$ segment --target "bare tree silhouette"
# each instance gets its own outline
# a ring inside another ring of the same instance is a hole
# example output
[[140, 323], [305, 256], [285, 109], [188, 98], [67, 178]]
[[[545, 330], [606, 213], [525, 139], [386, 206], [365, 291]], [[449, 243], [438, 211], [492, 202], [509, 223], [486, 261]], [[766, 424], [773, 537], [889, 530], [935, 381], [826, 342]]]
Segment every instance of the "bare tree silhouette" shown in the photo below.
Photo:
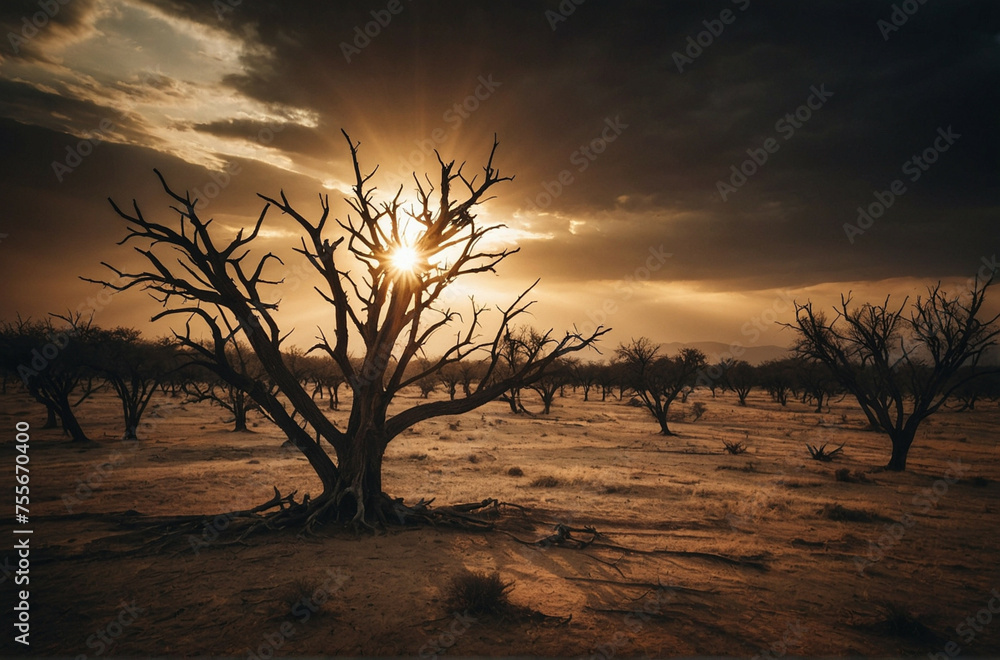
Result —
[[[53, 315], [44, 321], [34, 321], [18, 318], [16, 322], [3, 324], [0, 328], [0, 352], [7, 370], [18, 375], [24, 387], [30, 396], [46, 407], [49, 419], [47, 426], [57, 417], [64, 431], [73, 441], [86, 442], [90, 441], [75, 414], [75, 408], [100, 389], [101, 385], [92, 366], [93, 339], [97, 329], [92, 323], [92, 318], [84, 318], [81, 314]], [[51, 322], [53, 317], [66, 323], [62, 330]]]
[[892, 451], [886, 470], [905, 471], [908, 453], [920, 423], [936, 411], [962, 386], [998, 369], [962, 370], [965, 366], [976, 367], [987, 350], [996, 343], [1000, 330], [996, 323], [1000, 315], [987, 320], [979, 319], [990, 280], [980, 285], [977, 281], [966, 296], [949, 297], [939, 284], [928, 289], [927, 297], [918, 297], [906, 317], [907, 299], [898, 307], [890, 307], [890, 298], [878, 305], [867, 303], [850, 310], [851, 295], [842, 296], [832, 321], [813, 309], [812, 303], [796, 304], [796, 322], [786, 325], [800, 334], [796, 349], [799, 355], [816, 359], [827, 365], [841, 385], [856, 398], [871, 426], [889, 435]]
[[[182, 389], [190, 403], [208, 402], [219, 407], [233, 415], [233, 432], [249, 432], [248, 416], [251, 411], [260, 411], [259, 405], [244, 388], [221, 377], [216, 370], [199, 365], [195, 355], [191, 355], [192, 360], [188, 365], [202, 368], [186, 370], [194, 376], [182, 385]], [[259, 381], [266, 375], [260, 365], [252, 356], [252, 351], [246, 344], [233, 340], [225, 348], [226, 357], [229, 365], [246, 379], [252, 381]]]
[[96, 330], [92, 341], [93, 347], [89, 357], [90, 365], [112, 388], [121, 402], [124, 426], [123, 440], [138, 440], [138, 430], [141, 419], [153, 395], [162, 381], [175, 367], [175, 357], [173, 348], [165, 343], [155, 343], [142, 339], [138, 330], [127, 328], [115, 328], [108, 330]]
[[730, 364], [726, 369], [723, 376], [723, 386], [732, 390], [737, 395], [739, 405], [745, 407], [747, 398], [754, 386], [758, 385], [759, 381], [759, 377], [757, 368], [751, 365], [747, 361], [739, 360]]
[[676, 357], [666, 357], [659, 354], [660, 348], [647, 338], [643, 337], [620, 345], [616, 350], [616, 354], [623, 365], [623, 373], [625, 386], [635, 393], [659, 424], [661, 435], [675, 435], [668, 427], [668, 408], [685, 389], [693, 386], [698, 372], [706, 366], [706, 356], [697, 349], [683, 348]]
[[[492, 337], [479, 338], [487, 308], [474, 302], [452, 346], [423, 371], [409, 368], [433, 334], [457, 321], [458, 313], [441, 305], [442, 292], [460, 277], [493, 271], [518, 249], [482, 250], [483, 239], [501, 225], [481, 226], [474, 213], [494, 186], [511, 178], [500, 176], [493, 164], [498, 144], [495, 140], [481, 178], [467, 178], [462, 167], [441, 159], [439, 184], [415, 178], [417, 201], [407, 210], [401, 200], [402, 186], [391, 200], [377, 203], [370, 182], [376, 171], [362, 174], [357, 145], [345, 132], [353, 163], [354, 181], [351, 197], [346, 200], [355, 215], [337, 221], [339, 236], [328, 234], [329, 200], [321, 195], [319, 220], [311, 221], [292, 206], [282, 191], [277, 199], [260, 196], [267, 203], [253, 227], [220, 247], [198, 212], [196, 199], [174, 192], [156, 171], [180, 218], [176, 229], [146, 218], [135, 201], [130, 212], [110, 203], [129, 228], [125, 241], [142, 244], [137, 249], [152, 268], [129, 274], [106, 264], [118, 277], [118, 283], [93, 280], [120, 291], [141, 286], [167, 307], [153, 319], [176, 315], [188, 317], [183, 331], [175, 339], [198, 356], [198, 360], [227, 381], [247, 391], [309, 461], [324, 486], [320, 496], [282, 511], [284, 522], [311, 525], [335, 518], [368, 525], [395, 521], [414, 512], [389, 498], [382, 489], [382, 459], [387, 445], [404, 430], [426, 419], [472, 411], [517, 385], [535, 382], [557, 358], [590, 345], [608, 330], [599, 328], [587, 336], [567, 331], [561, 339], [544, 332], [537, 348], [518, 363], [501, 367], [503, 345], [513, 323], [530, 308], [529, 288], [499, 312], [498, 328]], [[280, 282], [265, 273], [281, 261], [271, 252], [248, 264], [251, 248], [272, 205], [293, 219], [305, 234], [297, 250], [318, 273], [324, 285], [315, 289], [332, 308], [333, 336], [321, 330], [313, 349], [327, 353], [347, 377], [353, 393], [349, 422], [341, 429], [327, 418], [288, 365], [280, 347], [287, 337], [273, 316], [279, 304], [263, 290]], [[388, 408], [398, 391], [451, 364], [484, 355], [485, 369], [469, 395], [450, 401], [426, 401], [389, 416]], [[271, 385], [253, 381], [232, 367], [225, 347], [238, 332], [245, 338], [268, 375]], [[208, 329], [213, 341], [205, 347], [192, 335], [195, 320]], [[315, 432], [315, 439], [293, 418], [297, 413]], [[360, 366], [351, 361], [351, 347], [359, 345]], [[334, 448], [335, 462], [321, 441]], [[167, 255], [178, 255], [176, 263], [166, 261]]]

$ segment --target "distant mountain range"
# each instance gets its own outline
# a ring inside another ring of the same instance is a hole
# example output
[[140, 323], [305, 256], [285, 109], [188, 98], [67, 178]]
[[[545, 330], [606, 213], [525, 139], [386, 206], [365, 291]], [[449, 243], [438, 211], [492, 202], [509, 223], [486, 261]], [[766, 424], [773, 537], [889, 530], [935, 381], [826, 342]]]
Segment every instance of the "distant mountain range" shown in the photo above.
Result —
[[757, 365], [769, 360], [786, 358], [791, 355], [790, 349], [774, 345], [755, 345], [743, 346], [743, 353], [737, 357], [733, 355], [732, 345], [726, 343], [705, 341], [706, 342], [690, 342], [686, 343], [676, 342], [663, 344], [661, 349], [667, 357], [675, 355], [683, 348], [694, 348], [702, 351], [706, 356], [709, 363], [716, 363], [722, 358], [733, 357], [744, 360], [753, 365]]

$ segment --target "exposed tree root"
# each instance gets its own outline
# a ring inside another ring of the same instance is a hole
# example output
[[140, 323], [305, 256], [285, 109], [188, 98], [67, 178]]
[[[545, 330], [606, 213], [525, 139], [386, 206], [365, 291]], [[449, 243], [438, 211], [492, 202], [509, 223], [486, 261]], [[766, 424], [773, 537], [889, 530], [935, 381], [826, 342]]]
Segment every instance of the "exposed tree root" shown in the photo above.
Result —
[[[113, 543], [129, 546], [131, 541], [138, 541], [138, 546], [122, 550], [128, 554], [160, 552], [169, 545], [182, 542], [195, 552], [210, 546], [246, 545], [246, 539], [255, 533], [271, 531], [297, 531], [300, 536], [314, 536], [323, 528], [344, 529], [355, 531], [378, 531], [404, 527], [433, 526], [480, 532], [499, 532], [526, 546], [542, 549], [553, 547], [574, 550], [608, 550], [620, 553], [618, 559], [610, 560], [586, 551], [586, 556], [613, 569], [625, 578], [617, 563], [629, 555], [654, 555], [696, 558], [738, 567], [764, 571], [769, 569], [760, 556], [734, 557], [705, 552], [658, 549], [647, 550], [605, 542], [606, 537], [593, 526], [576, 527], [539, 520], [528, 508], [490, 498], [475, 502], [432, 508], [433, 500], [422, 500], [407, 506], [401, 498], [394, 499], [384, 494], [369, 500], [360, 519], [351, 489], [344, 489], [336, 496], [326, 494], [313, 500], [307, 494], [300, 502], [295, 499], [296, 491], [283, 495], [274, 486], [274, 494], [268, 501], [251, 508], [210, 516], [144, 517], [131, 510], [115, 517], [115, 522], [134, 531], [113, 538]], [[549, 526], [553, 531], [535, 539], [524, 539], [513, 531], [529, 532]], [[649, 583], [613, 582], [625, 586], [641, 586], [653, 589], [663, 587]], [[583, 581], [601, 581], [596, 579], [568, 578]]]

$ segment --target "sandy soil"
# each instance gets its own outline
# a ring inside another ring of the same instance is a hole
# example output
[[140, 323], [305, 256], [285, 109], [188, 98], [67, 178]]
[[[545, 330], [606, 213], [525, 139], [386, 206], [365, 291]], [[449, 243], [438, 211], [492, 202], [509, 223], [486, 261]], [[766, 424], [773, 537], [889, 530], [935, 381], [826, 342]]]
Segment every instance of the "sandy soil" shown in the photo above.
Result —
[[[697, 655], [920, 655], [958, 648], [963, 656], [1000, 655], [1000, 616], [985, 609], [1000, 583], [1000, 444], [997, 437], [1000, 409], [992, 402], [971, 413], [942, 412], [922, 426], [904, 475], [870, 471], [888, 459], [888, 440], [864, 429], [862, 417], [848, 399], [819, 415], [798, 402], [782, 408], [756, 392], [744, 409], [730, 396], [697, 392], [675, 412], [687, 415], [696, 400], [708, 406], [698, 423], [674, 422], [678, 437], [662, 438], [648, 413], [615, 400], [583, 402], [579, 393], [557, 398], [551, 416], [513, 416], [499, 402], [464, 416], [424, 422], [389, 446], [383, 479], [387, 492], [410, 503], [435, 496], [438, 505], [494, 498], [532, 508], [536, 517], [577, 527], [592, 525], [605, 535], [604, 543], [638, 549], [697, 552], [703, 555], [624, 552], [607, 548], [532, 548], [502, 534], [426, 528], [357, 535], [339, 532], [308, 540], [286, 532], [254, 537], [245, 545], [225, 545], [206, 527], [202, 539], [174, 543], [155, 552], [140, 552], [128, 525], [139, 517], [217, 513], [255, 506], [280, 492], [319, 490], [305, 460], [281, 450], [278, 430], [259, 418], [253, 433], [231, 433], [219, 408], [156, 397], [138, 443], [120, 444], [116, 403], [106, 394], [84, 404], [79, 415], [96, 442], [81, 448], [54, 431], [41, 430], [41, 408], [17, 393], [0, 397], [3, 455], [12, 467], [14, 422], [31, 422], [32, 654], [95, 658], [104, 655], [219, 655], [267, 658], [273, 655], [520, 655], [610, 657]], [[512, 602], [569, 621], [458, 619], [443, 602], [450, 579], [467, 569], [497, 571], [513, 583]], [[804, 444], [846, 443], [843, 456], [828, 464], [810, 460]], [[3, 650], [17, 653], [9, 604], [4, 614]], [[723, 440], [745, 440], [750, 451], [736, 456], [722, 452]], [[525, 539], [542, 538], [550, 528], [519, 531]], [[955, 628], [978, 613], [989, 623]], [[842, 467], [851, 471], [851, 483], [834, 479]]]

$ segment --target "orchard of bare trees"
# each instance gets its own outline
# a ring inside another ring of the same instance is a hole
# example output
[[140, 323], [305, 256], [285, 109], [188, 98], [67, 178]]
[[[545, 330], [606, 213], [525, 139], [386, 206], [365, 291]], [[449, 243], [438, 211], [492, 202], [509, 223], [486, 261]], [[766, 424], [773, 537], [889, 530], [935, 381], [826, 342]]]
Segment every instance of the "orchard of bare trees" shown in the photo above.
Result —
[[[711, 393], [709, 403], [699, 402], [694, 421], [726, 396], [743, 408], [756, 388], [782, 408], [797, 400], [819, 415], [835, 400], [854, 398], [873, 430], [886, 434], [892, 449], [886, 468], [902, 471], [921, 422], [947, 404], [967, 410], [1000, 395], [995, 357], [989, 354], [998, 336], [997, 318], [982, 317], [989, 281], [952, 297], [938, 285], [913, 302], [854, 305], [848, 294], [831, 315], [808, 302], [796, 305], [795, 344], [788, 357], [755, 365], [734, 358], [711, 362], [703, 352], [687, 347], [670, 356], [652, 339], [638, 336], [618, 345], [607, 360], [582, 351], [595, 346], [608, 329], [582, 334], [572, 330], [538, 329], [528, 324], [532, 287], [494, 307], [472, 299], [463, 311], [444, 304], [446, 289], [461, 279], [496, 270], [519, 250], [484, 248], [498, 225], [479, 222], [476, 212], [506, 180], [495, 165], [496, 142], [477, 176], [439, 157], [437, 179], [416, 180], [415, 205], [405, 206], [399, 191], [390, 199], [376, 199], [371, 172], [362, 167], [359, 146], [344, 134], [355, 174], [346, 217], [334, 218], [325, 195], [313, 210], [294, 206], [282, 191], [260, 196], [264, 206], [253, 226], [228, 237], [213, 229], [190, 194], [178, 192], [157, 172], [169, 210], [165, 213], [111, 203], [127, 230], [123, 243], [133, 246], [146, 262], [146, 270], [126, 271], [105, 263], [115, 278], [86, 280], [120, 292], [143, 290], [162, 307], [151, 319], [171, 321], [171, 336], [149, 340], [130, 328], [102, 328], [77, 314], [9, 321], [0, 326], [3, 387], [21, 387], [75, 443], [91, 441], [79, 407], [97, 392], [112, 392], [121, 403], [121, 438], [141, 443], [143, 415], [157, 391], [191, 405], [213, 406], [235, 433], [248, 433], [256, 423], [274, 424], [307, 460], [322, 484], [322, 492], [307, 499], [278, 498], [277, 523], [310, 525], [337, 520], [367, 526], [404, 522], [421, 514], [383, 492], [382, 461], [388, 444], [409, 428], [431, 418], [465, 414], [493, 401], [504, 401], [511, 415], [558, 415], [561, 397], [578, 395], [592, 406], [626, 403], [646, 409], [658, 434], [673, 437], [677, 406], [696, 390]], [[301, 234], [295, 253], [323, 284], [314, 293], [324, 310], [316, 335], [303, 345], [304, 335], [278, 323], [284, 261], [255, 247], [266, 222], [290, 223]], [[427, 349], [433, 339], [446, 333], [454, 337], [447, 349], [432, 356]], [[347, 422], [334, 423], [329, 416], [349, 405]], [[420, 393], [389, 414], [405, 390]]]

